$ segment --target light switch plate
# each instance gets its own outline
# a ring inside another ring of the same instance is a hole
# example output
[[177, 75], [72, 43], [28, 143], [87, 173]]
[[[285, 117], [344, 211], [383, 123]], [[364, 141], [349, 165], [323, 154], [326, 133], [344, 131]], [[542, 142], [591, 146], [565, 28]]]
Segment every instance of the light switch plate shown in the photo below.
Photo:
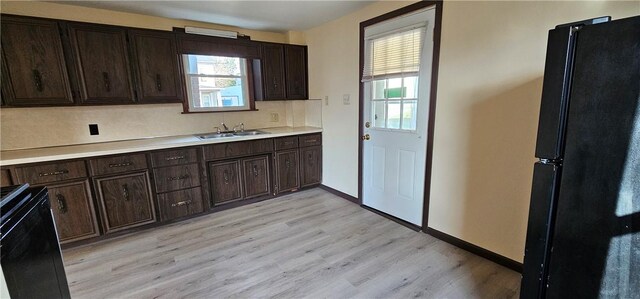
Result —
[[325, 105], [328, 106], [329, 104], [329, 97], [327, 96], [324, 97], [325, 103]]
[[350, 105], [350, 94], [344, 94], [343, 97], [343, 104], [346, 105]]

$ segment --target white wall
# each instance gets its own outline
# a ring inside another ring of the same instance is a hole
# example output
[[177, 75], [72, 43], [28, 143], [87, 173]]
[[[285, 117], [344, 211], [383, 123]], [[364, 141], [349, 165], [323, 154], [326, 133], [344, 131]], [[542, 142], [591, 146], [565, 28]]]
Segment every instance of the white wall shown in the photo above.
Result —
[[[412, 3], [401, 1], [381, 1], [368, 6], [358, 11], [307, 31], [305, 33], [309, 54], [309, 68], [310, 98], [322, 99], [323, 151], [323, 184], [353, 196], [358, 196], [358, 137], [359, 51], [359, 23], [366, 20]], [[343, 95], [350, 95], [350, 105], [343, 105]], [[328, 105], [326, 105], [325, 97], [328, 97]]]
[[[517, 261], [522, 261], [528, 209], [546, 44], [547, 31], [558, 24], [605, 15], [617, 18], [640, 14], [640, 2], [604, 1], [600, 2], [512, 1], [444, 1], [433, 166], [429, 226]], [[324, 145], [323, 184], [357, 197], [358, 175], [358, 43], [360, 22], [409, 4], [394, 1], [374, 3], [356, 12], [305, 32], [309, 47], [310, 91], [313, 97], [329, 96], [329, 106], [323, 105]], [[342, 94], [351, 94], [351, 105], [342, 105]]]

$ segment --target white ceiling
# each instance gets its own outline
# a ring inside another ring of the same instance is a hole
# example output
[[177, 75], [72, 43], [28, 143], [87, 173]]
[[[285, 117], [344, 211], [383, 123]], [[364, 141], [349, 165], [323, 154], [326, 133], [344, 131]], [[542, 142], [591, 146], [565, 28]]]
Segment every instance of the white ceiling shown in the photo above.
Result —
[[206, 22], [234, 26], [249, 29], [280, 32], [292, 30], [299, 31], [305, 30], [338, 18], [357, 10], [373, 2], [360, 0], [342, 1], [214, 1], [102, 1], [89, 0], [91, 1], [51, 1], [65, 4], [105, 9], [149, 15]]

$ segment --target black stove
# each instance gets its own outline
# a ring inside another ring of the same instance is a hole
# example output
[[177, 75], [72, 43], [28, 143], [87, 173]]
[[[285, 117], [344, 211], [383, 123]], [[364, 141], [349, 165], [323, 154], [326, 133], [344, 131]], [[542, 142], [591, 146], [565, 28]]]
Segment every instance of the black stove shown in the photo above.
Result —
[[50, 208], [46, 187], [31, 187], [27, 184], [21, 185], [0, 188], [0, 260], [5, 281], [11, 298], [70, 298], [69, 290], [66, 277], [60, 248], [53, 218]]

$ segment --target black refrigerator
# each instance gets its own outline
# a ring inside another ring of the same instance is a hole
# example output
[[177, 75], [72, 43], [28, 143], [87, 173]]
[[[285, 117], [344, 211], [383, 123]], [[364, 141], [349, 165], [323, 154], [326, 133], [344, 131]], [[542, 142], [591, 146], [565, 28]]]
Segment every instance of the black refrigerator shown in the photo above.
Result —
[[549, 31], [537, 141], [535, 154], [539, 161], [535, 162], [521, 288], [521, 298], [640, 298], [640, 16], [612, 21], [607, 17], [560, 25]]

